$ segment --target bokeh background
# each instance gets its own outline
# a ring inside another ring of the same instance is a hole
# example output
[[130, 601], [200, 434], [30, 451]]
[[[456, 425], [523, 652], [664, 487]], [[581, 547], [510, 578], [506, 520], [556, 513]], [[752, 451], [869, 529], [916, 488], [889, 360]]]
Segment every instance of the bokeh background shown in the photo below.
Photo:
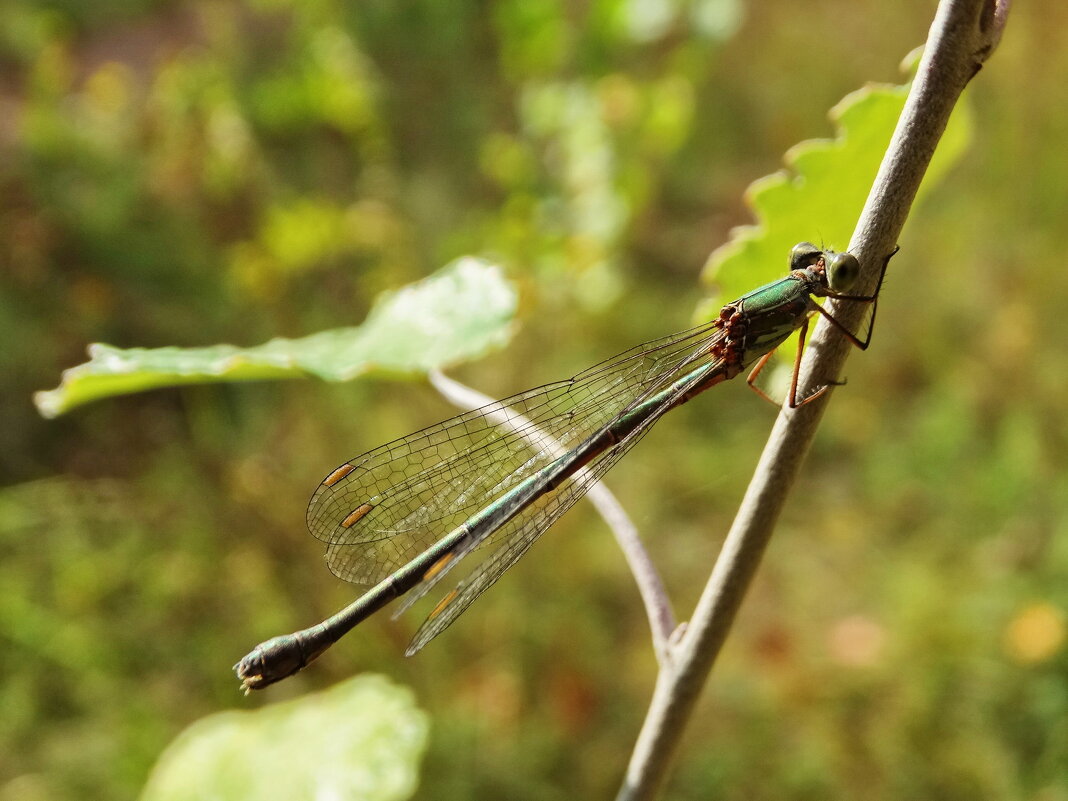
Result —
[[[101, 402], [46, 422], [30, 403], [97, 340], [120, 346], [248, 344], [359, 323], [375, 296], [470, 252], [499, 261], [521, 288], [521, 326], [509, 347], [452, 374], [495, 396], [571, 374], [637, 342], [686, 327], [703, 296], [698, 274], [709, 253], [750, 217], [741, 196], [749, 182], [778, 168], [787, 147], [832, 132], [826, 110], [869, 80], [900, 82], [899, 61], [926, 37], [935, 2], [677, 0], [336, 2], [329, 0], [6, 2], [0, 12], [0, 799], [135, 798], [161, 750], [188, 724], [212, 712], [295, 697], [360, 672], [381, 672], [410, 687], [432, 721], [419, 798], [603, 798], [615, 791], [651, 693], [656, 666], [635, 588], [604, 525], [581, 504], [447, 634], [409, 661], [401, 654], [419, 619], [371, 619], [312, 669], [252, 700], [239, 696], [229, 666], [254, 643], [329, 615], [355, 593], [327, 572], [302, 520], [308, 494], [339, 461], [454, 412], [425, 383], [375, 377], [343, 385], [306, 381], [179, 388]], [[873, 348], [848, 364], [849, 386], [836, 393], [806, 468], [688, 734], [668, 790], [677, 799], [1068, 799], [1068, 460], [1065, 243], [1068, 184], [1068, 8], [1058, 3], [1016, 3], [1001, 47], [966, 94], [977, 121], [972, 150], [912, 214], [886, 286]], [[683, 617], [698, 596], [775, 413], [739, 384], [725, 386], [665, 419], [609, 478], [642, 530]]]

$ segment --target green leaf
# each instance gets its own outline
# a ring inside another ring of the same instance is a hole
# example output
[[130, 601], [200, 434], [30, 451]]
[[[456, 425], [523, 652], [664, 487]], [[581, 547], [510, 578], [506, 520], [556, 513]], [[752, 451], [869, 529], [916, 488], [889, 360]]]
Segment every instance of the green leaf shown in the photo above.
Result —
[[315, 376], [328, 381], [345, 381], [372, 370], [409, 374], [445, 367], [480, 355], [509, 341], [517, 304], [517, 294], [498, 267], [468, 256], [456, 261], [423, 280], [399, 290], [381, 294], [362, 326], [329, 330], [298, 339], [277, 338], [259, 346], [244, 348], [224, 344], [200, 348], [121, 349], [100, 343], [88, 346], [90, 361], [64, 371], [59, 388], [34, 394], [34, 400], [42, 417], [55, 417], [77, 406], [100, 398], [183, 384], [292, 378]]
[[[838, 251], [846, 248], [905, 102], [909, 85], [900, 85], [871, 85], [848, 95], [831, 110], [830, 117], [837, 127], [837, 138], [805, 141], [788, 150], [784, 160], [788, 169], [754, 181], [745, 197], [759, 223], [734, 229], [731, 240], [713, 252], [703, 272], [703, 279], [717, 287], [718, 293], [702, 305], [698, 316], [710, 320], [724, 303], [760, 285], [785, 276], [791, 247], [803, 240]], [[973, 125], [966, 106], [958, 106], [940, 143], [921, 188], [920, 200], [961, 156], [970, 143]]]
[[419, 762], [427, 743], [429, 724], [426, 715], [414, 705], [411, 692], [381, 676], [365, 675], [348, 680], [328, 690], [253, 711], [214, 714], [191, 725], [167, 748], [153, 769], [141, 797], [142, 801], [200, 801], [204, 799], [249, 799], [291, 801], [322, 799], [357, 799], [379, 801], [411, 798], [417, 787]]

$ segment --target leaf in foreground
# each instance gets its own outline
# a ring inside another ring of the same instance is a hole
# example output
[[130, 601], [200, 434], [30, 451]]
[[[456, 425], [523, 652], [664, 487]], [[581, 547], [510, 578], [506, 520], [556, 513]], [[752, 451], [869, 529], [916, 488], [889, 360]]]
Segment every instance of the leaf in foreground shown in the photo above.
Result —
[[53, 418], [89, 401], [157, 388], [188, 384], [292, 378], [315, 376], [328, 381], [344, 381], [373, 370], [397, 373], [420, 373], [474, 358], [509, 341], [517, 303], [516, 292], [498, 267], [468, 256], [454, 262], [423, 280], [380, 296], [362, 326], [329, 330], [298, 339], [277, 338], [258, 346], [245, 348], [224, 344], [199, 348], [122, 349], [103, 344], [89, 345], [90, 361], [64, 371], [59, 388], [34, 394], [34, 400], [42, 417]]
[[411, 693], [380, 676], [363, 675], [344, 682], [328, 690], [257, 710], [215, 714], [193, 724], [169, 746], [153, 769], [140, 801], [201, 801], [205, 799], [257, 799], [261, 801], [301, 801], [317, 799], [360, 799], [364, 801], [390, 801], [411, 798], [417, 787], [419, 762], [426, 746], [429, 726], [426, 715], [414, 705]]

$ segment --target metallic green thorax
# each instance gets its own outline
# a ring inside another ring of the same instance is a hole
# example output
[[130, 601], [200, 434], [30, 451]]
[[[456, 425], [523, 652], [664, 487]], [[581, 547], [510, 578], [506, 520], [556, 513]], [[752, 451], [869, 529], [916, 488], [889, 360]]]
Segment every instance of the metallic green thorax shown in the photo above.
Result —
[[827, 285], [809, 269], [795, 271], [786, 278], [770, 283], [751, 292], [724, 308], [724, 313], [736, 311], [744, 321], [745, 329], [737, 338], [741, 340], [740, 365], [743, 369], [761, 356], [777, 348], [801, 325], [812, 311], [812, 296], [818, 293], [820, 288]]

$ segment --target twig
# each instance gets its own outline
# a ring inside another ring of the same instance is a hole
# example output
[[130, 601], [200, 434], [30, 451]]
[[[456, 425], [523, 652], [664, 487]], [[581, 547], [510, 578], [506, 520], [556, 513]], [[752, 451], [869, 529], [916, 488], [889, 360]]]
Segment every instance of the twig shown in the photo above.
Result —
[[[661, 668], [651, 703], [617, 800], [653, 799], [659, 790], [696, 701], [731, 626], [826, 407], [828, 395], [794, 410], [784, 408], [778, 417], [745, 496], [690, 623], [667, 664]], [[862, 293], [873, 291], [878, 266], [895, 245], [923, 176], [959, 95], [995, 48], [1005, 24], [1009, 3], [1005, 0], [941, 0], [921, 63], [890, 145], [851, 240], [850, 250], [866, 268], [864, 282], [854, 290]], [[802, 395], [840, 373], [851, 345], [828, 325], [819, 325], [802, 366]], [[855, 304], [836, 304], [831, 312], [844, 323], [856, 328], [862, 314]]]
[[[591, 485], [586, 495], [608, 525], [616, 539], [633, 574], [649, 620], [655, 652], [662, 668], [666, 665], [676, 624], [669, 597], [650, 557], [641, 541], [636, 528], [617, 499], [603, 483], [599, 481]], [[434, 370], [429, 373], [429, 381], [444, 397], [459, 408], [474, 409], [494, 403], [493, 399]], [[498, 424], [527, 432], [529, 439], [539, 447], [548, 447], [559, 455], [566, 450], [547, 435], [539, 431], [527, 420], [513, 411], [497, 416]]]

